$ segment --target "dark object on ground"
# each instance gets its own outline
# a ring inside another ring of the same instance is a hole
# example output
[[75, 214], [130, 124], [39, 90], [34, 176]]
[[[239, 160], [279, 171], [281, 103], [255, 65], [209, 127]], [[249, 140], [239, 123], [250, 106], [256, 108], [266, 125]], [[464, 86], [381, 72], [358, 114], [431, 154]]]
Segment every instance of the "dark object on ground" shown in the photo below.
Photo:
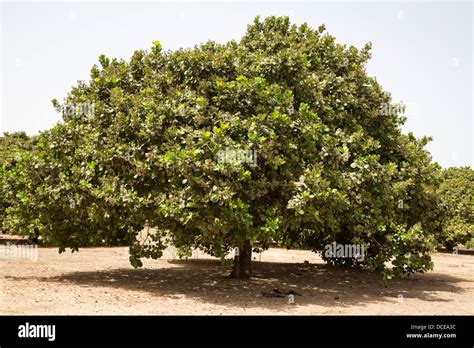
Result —
[[260, 293], [265, 297], [272, 297], [283, 298], [289, 295], [303, 296], [302, 295], [302, 294], [294, 290], [288, 290], [276, 288], [275, 287], [272, 291], [264, 292]]

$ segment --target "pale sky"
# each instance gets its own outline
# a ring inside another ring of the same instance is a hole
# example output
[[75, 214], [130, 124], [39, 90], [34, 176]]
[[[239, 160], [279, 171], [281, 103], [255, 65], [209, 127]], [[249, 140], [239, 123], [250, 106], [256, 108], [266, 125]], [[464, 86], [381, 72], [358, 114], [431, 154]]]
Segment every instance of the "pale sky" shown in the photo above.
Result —
[[395, 102], [403, 101], [408, 105], [405, 132], [412, 131], [418, 137], [429, 135], [435, 140], [427, 147], [435, 160], [445, 167], [450, 166], [473, 165], [473, 6], [471, 2], [330, 2], [314, 1], [284, 2], [280, 1], [248, 2], [243, 1], [185, 2], [132, 1], [108, 2], [25, 2], [3, 1], [1, 5], [1, 49], [0, 132], [25, 131], [30, 135], [51, 127], [61, 119], [49, 101], [54, 98], [60, 101], [65, 97], [77, 80], [89, 80], [90, 67], [98, 61], [98, 55], [128, 59], [138, 49], [150, 49], [153, 41], [160, 40], [165, 50], [193, 46], [211, 39], [220, 42], [240, 38], [255, 16], [288, 15], [293, 22], [300, 24], [306, 21], [313, 29], [324, 23], [328, 32], [336, 37], [338, 42], [361, 48], [368, 40], [373, 43], [372, 58], [367, 67], [368, 74], [376, 77], [386, 91], [390, 92]]

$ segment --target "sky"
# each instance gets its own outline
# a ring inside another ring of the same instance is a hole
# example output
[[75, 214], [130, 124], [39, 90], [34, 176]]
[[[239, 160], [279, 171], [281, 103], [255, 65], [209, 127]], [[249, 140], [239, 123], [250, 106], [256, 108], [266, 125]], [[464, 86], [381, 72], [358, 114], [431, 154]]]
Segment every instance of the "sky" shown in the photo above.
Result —
[[407, 106], [404, 133], [413, 132], [417, 137], [430, 136], [434, 139], [427, 147], [434, 160], [443, 166], [473, 166], [474, 143], [473, 138], [473, 23], [474, 11], [472, 2], [407, 2], [372, 1], [368, 2], [282, 1], [216, 1], [210, 2], [184, 1], [178, 2], [138, 1], [22, 2], [0, 0], [1, 36], [0, 51], [0, 132], [26, 131], [30, 135], [50, 128], [62, 118], [52, 107], [51, 99], [62, 100], [78, 80], [89, 80], [90, 68], [98, 62], [99, 54], [128, 60], [136, 49], [149, 50], [155, 40], [159, 40], [165, 50], [175, 50], [182, 47], [191, 47], [211, 39], [221, 43], [241, 37], [255, 16], [286, 15], [296, 24], [306, 23], [315, 28], [324, 23], [327, 31], [341, 43], [361, 48], [367, 42], [372, 42], [372, 58], [367, 65], [368, 74], [375, 77], [396, 102], [403, 101]]

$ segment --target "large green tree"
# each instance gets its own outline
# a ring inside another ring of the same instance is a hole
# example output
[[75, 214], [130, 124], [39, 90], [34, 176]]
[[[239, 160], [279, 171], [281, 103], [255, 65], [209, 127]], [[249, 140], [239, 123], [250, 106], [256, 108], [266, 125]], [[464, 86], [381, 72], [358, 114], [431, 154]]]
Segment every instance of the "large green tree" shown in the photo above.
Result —
[[[142, 257], [160, 257], [167, 244], [174, 244], [184, 256], [196, 247], [225, 260], [235, 249], [232, 276], [250, 277], [252, 248], [258, 245], [262, 249], [275, 242], [284, 247], [303, 247], [318, 251], [329, 243], [356, 244], [366, 248], [363, 260], [323, 256], [328, 262], [371, 267], [386, 277], [431, 269], [432, 233], [438, 227], [430, 218], [435, 195], [433, 188], [437, 171], [424, 147], [429, 139], [416, 139], [412, 134], [402, 135], [400, 128], [404, 121], [399, 105], [392, 105], [390, 96], [364, 69], [370, 54], [370, 44], [360, 50], [340, 44], [320, 26], [316, 31], [307, 25], [291, 25], [287, 17], [269, 17], [262, 21], [256, 18], [241, 40], [220, 44], [210, 41], [195, 48], [164, 52], [157, 41], [149, 52], [138, 50], [128, 62], [100, 56], [100, 65], [92, 68], [90, 81], [79, 83], [62, 103], [53, 102], [63, 113], [63, 122], [41, 136], [38, 153], [25, 154], [25, 160], [14, 173], [16, 182], [22, 182], [22, 197], [9, 210], [8, 226], [18, 232], [39, 229], [44, 238], [59, 244], [61, 251], [70, 246], [74, 251], [86, 240], [119, 240], [130, 245], [131, 263], [140, 267]], [[140, 241], [136, 234], [146, 226], [154, 228], [146, 241]], [[93, 113], [84, 114], [77, 105], [93, 104]], [[250, 161], [234, 156], [243, 152], [253, 155]], [[32, 176], [25, 172], [28, 163], [35, 163]]]

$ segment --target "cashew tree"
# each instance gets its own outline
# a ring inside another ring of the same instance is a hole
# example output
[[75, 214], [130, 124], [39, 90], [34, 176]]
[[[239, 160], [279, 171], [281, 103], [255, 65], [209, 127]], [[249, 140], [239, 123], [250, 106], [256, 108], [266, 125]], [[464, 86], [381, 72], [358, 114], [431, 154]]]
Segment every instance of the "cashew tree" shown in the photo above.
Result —
[[[250, 277], [252, 252], [265, 250], [272, 243], [289, 248], [297, 247], [320, 251], [329, 243], [357, 244], [365, 248], [364, 259], [323, 256], [327, 262], [367, 267], [379, 271], [385, 279], [432, 268], [429, 254], [433, 246], [433, 233], [438, 227], [432, 217], [438, 168], [424, 148], [429, 139], [401, 133], [401, 127], [405, 119], [389, 94], [364, 69], [370, 55], [370, 43], [360, 49], [338, 43], [322, 26], [315, 29], [306, 24], [292, 25], [287, 17], [271, 17], [261, 20], [257, 17], [240, 40], [220, 44], [210, 41], [193, 48], [165, 52], [157, 40], [149, 51], [139, 50], [127, 61], [100, 56], [98, 66], [92, 66], [90, 80], [76, 85], [61, 103], [52, 101], [63, 116], [63, 121], [40, 137], [38, 152], [27, 156], [38, 179], [26, 176], [23, 195], [10, 209], [9, 227], [18, 231], [38, 228], [46, 239], [76, 251], [83, 242], [94, 240], [117, 240], [130, 246], [131, 263], [138, 267], [143, 257], [159, 258], [168, 245], [176, 246], [181, 255], [188, 255], [194, 247], [217, 257], [233, 261], [232, 277]], [[137, 239], [137, 235], [145, 226], [152, 229], [146, 241]], [[34, 219], [27, 211], [32, 204], [36, 210]]]

